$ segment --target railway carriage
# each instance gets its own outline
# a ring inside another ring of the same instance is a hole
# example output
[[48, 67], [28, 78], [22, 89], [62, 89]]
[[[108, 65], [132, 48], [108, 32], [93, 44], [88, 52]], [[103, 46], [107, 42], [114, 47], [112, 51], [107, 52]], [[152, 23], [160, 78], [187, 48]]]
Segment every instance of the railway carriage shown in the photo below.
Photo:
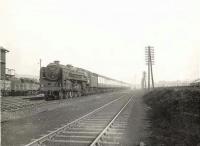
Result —
[[121, 89], [128, 88], [130, 85], [126, 83], [119, 81], [103, 76], [97, 74], [81, 68], [74, 67], [71, 65], [61, 65], [58, 60], [53, 62], [44, 67], [41, 68], [40, 77], [40, 82], [41, 86], [40, 91], [45, 94], [46, 99], [51, 98], [57, 99], [66, 98], [76, 97], [78, 96], [92, 94], [101, 92], [112, 91], [116, 89]]

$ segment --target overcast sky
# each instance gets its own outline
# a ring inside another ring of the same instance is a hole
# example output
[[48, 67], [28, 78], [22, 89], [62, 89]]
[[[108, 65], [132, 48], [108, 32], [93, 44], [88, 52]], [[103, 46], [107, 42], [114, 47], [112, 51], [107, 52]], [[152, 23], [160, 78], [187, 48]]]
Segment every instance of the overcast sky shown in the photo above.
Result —
[[55, 60], [60, 60], [62, 64], [70, 64], [87, 69], [91, 71], [117, 79], [134, 83], [135, 81], [140, 83], [143, 70], [146, 70], [144, 54], [145, 46], [150, 45], [155, 47], [155, 58], [154, 73], [156, 81], [165, 80], [192, 80], [199, 77], [200, 63], [200, 0], [103, 0], [6, 0], [1, 0], [0, 9], [0, 45], [11, 51], [7, 55], [7, 68], [15, 68], [17, 74], [22, 74], [39, 75], [39, 60], [41, 57], [43, 66]]

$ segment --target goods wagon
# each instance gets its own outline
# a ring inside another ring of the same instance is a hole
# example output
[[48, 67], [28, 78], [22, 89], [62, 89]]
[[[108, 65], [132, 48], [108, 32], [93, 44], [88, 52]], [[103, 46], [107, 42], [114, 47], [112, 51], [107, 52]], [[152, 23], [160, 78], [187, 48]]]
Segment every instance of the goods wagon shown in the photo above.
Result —
[[36, 93], [39, 89], [39, 82], [36, 81], [36, 80], [28, 78], [12, 78], [11, 81], [11, 95], [17, 96], [22, 95], [31, 95]]
[[5, 80], [0, 80], [0, 92], [1, 90], [0, 96], [8, 96], [10, 94], [11, 90], [11, 81]]
[[96, 93], [110, 91], [129, 88], [130, 85], [126, 83], [103, 76], [89, 71], [81, 68], [75, 67], [71, 65], [62, 65], [57, 61], [53, 61], [55, 62], [49, 64], [45, 67], [42, 67], [40, 73], [40, 82], [41, 86], [40, 91], [45, 94], [46, 99], [51, 98], [57, 99], [74, 97]]
[[36, 94], [38, 92], [39, 88], [39, 82], [36, 81], [36, 80], [28, 78], [16, 78], [14, 77], [4, 81], [2, 80], [1, 79], [0, 84], [2, 96], [18, 96], [29, 95]]

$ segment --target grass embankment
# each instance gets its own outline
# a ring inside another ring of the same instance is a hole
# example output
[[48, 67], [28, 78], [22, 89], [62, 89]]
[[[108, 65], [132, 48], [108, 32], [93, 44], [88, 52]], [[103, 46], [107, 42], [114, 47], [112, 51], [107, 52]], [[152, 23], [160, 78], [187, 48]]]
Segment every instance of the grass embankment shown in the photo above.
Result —
[[145, 95], [144, 98], [145, 103], [150, 107], [149, 113], [148, 113], [151, 126], [150, 127], [151, 134], [150, 141], [151, 145], [154, 146], [160, 145], [165, 146], [195, 146], [200, 145], [200, 90], [194, 89], [184, 89], [178, 88], [180, 89], [158, 89], [150, 92]]

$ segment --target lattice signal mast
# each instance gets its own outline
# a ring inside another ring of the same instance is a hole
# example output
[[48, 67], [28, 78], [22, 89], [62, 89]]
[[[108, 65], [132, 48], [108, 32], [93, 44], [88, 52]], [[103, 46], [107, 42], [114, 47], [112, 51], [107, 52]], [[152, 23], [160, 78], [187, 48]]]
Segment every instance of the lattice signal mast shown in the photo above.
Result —
[[151, 80], [152, 82], [152, 88], [154, 88], [154, 84], [153, 71], [152, 65], [154, 65], [154, 47], [150, 46], [146, 46], [148, 47], [145, 47], [145, 54], [146, 64], [148, 67], [148, 90], [150, 90], [151, 86]]

